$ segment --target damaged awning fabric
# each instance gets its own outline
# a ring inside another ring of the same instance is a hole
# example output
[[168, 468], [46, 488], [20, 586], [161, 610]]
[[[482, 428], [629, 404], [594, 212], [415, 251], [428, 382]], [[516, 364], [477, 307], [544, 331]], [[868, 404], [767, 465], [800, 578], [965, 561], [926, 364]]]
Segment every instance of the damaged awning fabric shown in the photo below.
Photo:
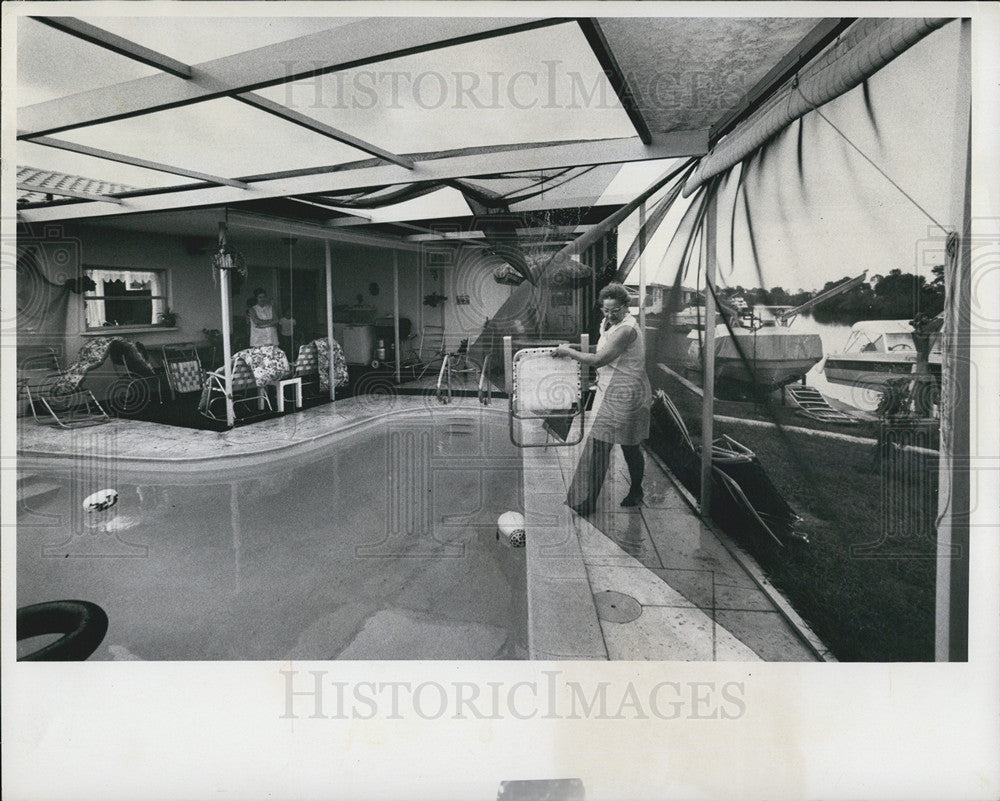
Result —
[[684, 186], [684, 196], [688, 196], [708, 179], [724, 172], [739, 163], [773, 136], [810, 111], [858, 86], [910, 47], [950, 20], [941, 18], [894, 18], [890, 19], [862, 19], [855, 23], [831, 48], [726, 135], [700, 162], [697, 169]]

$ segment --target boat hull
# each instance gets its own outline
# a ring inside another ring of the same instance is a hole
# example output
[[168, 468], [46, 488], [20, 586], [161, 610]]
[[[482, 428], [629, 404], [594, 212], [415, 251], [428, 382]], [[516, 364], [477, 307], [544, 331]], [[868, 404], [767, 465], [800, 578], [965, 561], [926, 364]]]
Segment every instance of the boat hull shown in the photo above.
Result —
[[[822, 370], [827, 381], [834, 384], [883, 390], [889, 381], [912, 376], [916, 367], [916, 354], [906, 354], [898, 356], [890, 354], [832, 354], [826, 357]], [[940, 380], [941, 372], [940, 359], [935, 360], [933, 353], [928, 366], [931, 375]]]
[[[715, 373], [717, 380], [769, 389], [775, 389], [802, 379], [822, 358], [822, 343], [818, 334], [794, 334], [778, 327], [755, 332], [738, 330], [731, 335], [724, 329], [717, 331], [715, 343]], [[691, 343], [688, 356], [689, 367], [701, 368], [700, 343], [696, 340]]]
[[733, 381], [750, 384], [754, 383], [768, 387], [778, 387], [787, 385], [803, 378], [815, 364], [819, 362], [821, 358], [807, 358], [798, 360], [751, 360], [752, 375], [741, 360], [721, 360], [716, 363], [716, 379]]

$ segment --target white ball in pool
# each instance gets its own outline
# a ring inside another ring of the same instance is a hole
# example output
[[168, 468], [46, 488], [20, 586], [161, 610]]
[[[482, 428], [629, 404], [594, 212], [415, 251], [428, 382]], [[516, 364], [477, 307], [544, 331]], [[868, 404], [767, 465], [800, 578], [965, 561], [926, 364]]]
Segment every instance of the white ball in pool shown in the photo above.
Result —
[[513, 547], [524, 547], [525, 543], [525, 523], [523, 515], [514, 511], [509, 511], [500, 515], [497, 522], [498, 535], [507, 543]]
[[118, 502], [119, 496], [117, 491], [113, 489], [104, 489], [89, 495], [83, 502], [83, 508], [89, 512], [99, 512], [104, 511], [112, 507]]

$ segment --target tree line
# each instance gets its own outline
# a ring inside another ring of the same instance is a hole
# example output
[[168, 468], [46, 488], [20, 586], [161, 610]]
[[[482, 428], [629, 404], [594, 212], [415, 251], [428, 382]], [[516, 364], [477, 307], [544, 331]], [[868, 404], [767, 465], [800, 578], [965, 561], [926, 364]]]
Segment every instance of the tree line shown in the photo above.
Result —
[[[820, 303], [802, 314], [810, 314], [819, 322], [852, 325], [858, 321], [878, 319], [912, 319], [918, 314], [933, 316], [944, 310], [944, 266], [940, 265], [932, 268], [932, 280], [896, 269], [891, 270], [887, 275], [876, 275], [864, 283]], [[720, 290], [720, 297], [728, 299], [740, 296], [751, 306], [798, 306], [843, 282], [846, 278], [828, 282], [817, 292], [799, 291], [793, 294], [779, 286], [768, 289], [735, 287]]]

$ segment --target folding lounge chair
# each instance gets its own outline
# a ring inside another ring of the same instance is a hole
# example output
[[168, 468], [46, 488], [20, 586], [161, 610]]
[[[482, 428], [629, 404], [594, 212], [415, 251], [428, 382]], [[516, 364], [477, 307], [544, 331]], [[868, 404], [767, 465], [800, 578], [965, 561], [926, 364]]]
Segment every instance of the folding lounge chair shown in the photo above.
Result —
[[33, 418], [37, 421], [40, 404], [39, 398], [62, 372], [57, 353], [54, 348], [34, 348], [29, 351], [19, 352], [17, 363], [17, 395], [19, 415], [22, 401], [26, 402]]
[[436, 325], [426, 325], [422, 328], [416, 363], [412, 366], [418, 371], [417, 378], [422, 378], [432, 368], [441, 364], [446, 355], [445, 344], [444, 327]]
[[[538, 347], [519, 350], [512, 358], [512, 369], [509, 423], [509, 432], [512, 443], [518, 447], [547, 447], [551, 444], [568, 446], [577, 444], [583, 440], [585, 424], [586, 394], [584, 389], [582, 365], [571, 359], [552, 359], [553, 347]], [[544, 420], [545, 442], [528, 442], [516, 436], [515, 421]], [[571, 439], [569, 434], [579, 420], [579, 432]], [[555, 434], [557, 441], [550, 442], [548, 434]]]
[[195, 345], [190, 343], [167, 345], [162, 347], [163, 364], [172, 399], [176, 399], [180, 395], [196, 392], [201, 392], [205, 382], [205, 373]]
[[69, 392], [54, 393], [54, 386], [63, 373], [54, 349], [46, 350], [23, 358], [18, 363], [18, 390], [27, 401], [33, 417], [38, 423], [55, 424], [62, 428], [69, 429], [92, 426], [109, 422], [111, 419], [89, 389], [77, 388]]
[[109, 352], [109, 357], [115, 370], [117, 378], [107, 397], [114, 411], [132, 414], [139, 411], [155, 398], [157, 403], [162, 405], [163, 401], [160, 377], [148, 363], [148, 355], [144, 346], [140, 342], [135, 342], [135, 351], [142, 359], [137, 359], [135, 354], [120, 348], [112, 348]]

